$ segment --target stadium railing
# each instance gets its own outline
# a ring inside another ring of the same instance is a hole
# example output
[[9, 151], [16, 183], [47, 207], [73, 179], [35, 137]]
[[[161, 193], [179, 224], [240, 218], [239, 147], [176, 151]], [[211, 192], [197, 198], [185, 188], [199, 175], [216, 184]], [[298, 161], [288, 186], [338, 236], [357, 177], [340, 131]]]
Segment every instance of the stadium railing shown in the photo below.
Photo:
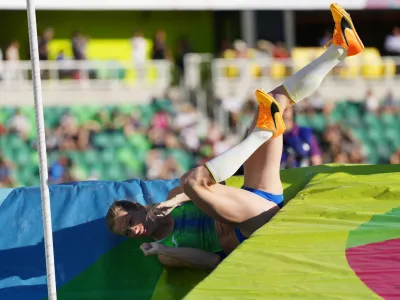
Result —
[[[171, 72], [172, 64], [166, 60], [149, 60], [140, 68], [134, 66], [133, 61], [82, 61], [67, 60], [63, 61], [40, 61], [42, 84], [45, 104], [68, 104], [70, 100], [83, 101], [113, 102], [113, 98], [124, 101], [130, 97], [137, 101], [157, 95], [163, 94], [170, 85], [172, 76]], [[0, 95], [3, 104], [25, 104], [31, 100], [31, 71], [32, 67], [30, 61], [0, 61]], [[132, 91], [136, 92], [132, 96]]]

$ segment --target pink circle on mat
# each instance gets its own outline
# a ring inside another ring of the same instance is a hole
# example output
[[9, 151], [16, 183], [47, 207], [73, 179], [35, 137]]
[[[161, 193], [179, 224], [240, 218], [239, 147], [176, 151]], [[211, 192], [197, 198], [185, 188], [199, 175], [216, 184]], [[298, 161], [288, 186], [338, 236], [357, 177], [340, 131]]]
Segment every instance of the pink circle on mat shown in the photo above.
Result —
[[363, 282], [366, 285], [377, 294], [387, 300], [396, 300], [400, 299], [400, 239], [393, 239], [385, 241], [373, 243], [346, 249], [346, 256], [349, 264], [355, 272], [356, 274]]

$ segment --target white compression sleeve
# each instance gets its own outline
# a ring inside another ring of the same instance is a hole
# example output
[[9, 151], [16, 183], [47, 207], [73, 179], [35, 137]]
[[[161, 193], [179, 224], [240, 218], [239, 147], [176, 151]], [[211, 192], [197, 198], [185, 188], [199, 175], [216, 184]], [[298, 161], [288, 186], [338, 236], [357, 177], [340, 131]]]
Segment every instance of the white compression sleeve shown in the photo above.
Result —
[[331, 44], [322, 55], [284, 81], [283, 85], [292, 100], [297, 103], [299, 101], [304, 99], [314, 93], [320, 85], [327, 74], [342, 60], [347, 56], [347, 52], [344, 48]]
[[221, 182], [227, 179], [233, 175], [240, 167], [258, 148], [272, 137], [273, 133], [269, 131], [261, 130], [256, 127], [246, 138], [237, 145], [223, 153], [212, 159], [205, 164], [213, 176], [216, 182]]

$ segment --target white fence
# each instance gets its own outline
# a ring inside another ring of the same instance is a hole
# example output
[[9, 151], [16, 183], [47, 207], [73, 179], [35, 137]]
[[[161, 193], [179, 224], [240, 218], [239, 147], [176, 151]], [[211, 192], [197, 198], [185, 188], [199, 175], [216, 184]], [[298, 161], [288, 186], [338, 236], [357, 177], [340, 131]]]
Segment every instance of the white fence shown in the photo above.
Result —
[[[140, 68], [134, 66], [132, 62], [86, 61], [41, 61], [44, 99], [44, 104], [66, 104], [76, 101], [80, 103], [93, 101], [97, 103], [124, 102], [128, 101], [147, 102], [151, 97], [163, 95], [171, 84], [172, 78], [172, 63], [165, 60], [149, 61]], [[188, 54], [185, 58], [185, 74], [180, 86], [199, 93], [198, 98], [202, 101], [200, 105], [204, 107], [205, 95], [200, 92], [204, 87], [211, 88], [214, 96], [221, 99], [231, 97], [245, 99], [252, 95], [256, 88], [262, 88], [267, 91], [276, 87], [286, 78], [303, 66], [305, 62], [288, 59], [284, 60], [267, 59], [215, 59], [209, 54]], [[319, 93], [334, 100], [345, 99], [362, 100], [368, 89], [372, 89], [379, 98], [391, 92], [400, 99], [400, 78], [397, 73], [400, 69], [400, 58], [386, 57], [372, 60], [364, 57], [363, 59], [350, 58], [346, 60], [331, 72], [319, 89]], [[19, 104], [28, 103], [31, 99], [31, 63], [27, 61], [14, 62], [0, 61], [0, 104]], [[207, 97], [207, 103], [211, 100]]]
[[[134, 66], [133, 62], [95, 61], [67, 61], [44, 61], [40, 62], [44, 100], [44, 104], [66, 104], [74, 101], [79, 102], [95, 101], [95, 103], [101, 103], [133, 101], [146, 101], [153, 96], [162, 95], [171, 84], [171, 62], [164, 60], [149, 61], [139, 68]], [[0, 104], [19, 104], [29, 103], [32, 97], [31, 72], [31, 61], [12, 62], [8, 61], [0, 61]]]

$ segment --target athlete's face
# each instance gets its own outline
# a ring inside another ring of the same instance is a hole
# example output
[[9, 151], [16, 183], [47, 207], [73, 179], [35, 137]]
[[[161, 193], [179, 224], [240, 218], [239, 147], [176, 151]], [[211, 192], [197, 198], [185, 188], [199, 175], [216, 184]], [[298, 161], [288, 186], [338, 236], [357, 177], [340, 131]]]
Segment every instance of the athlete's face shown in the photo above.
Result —
[[132, 238], [140, 238], [149, 236], [152, 232], [152, 227], [150, 223], [146, 218], [147, 213], [145, 209], [140, 209], [136, 210], [132, 210], [129, 212], [124, 211], [120, 211], [118, 215], [116, 216], [115, 221], [114, 231], [118, 234], [126, 236]]

